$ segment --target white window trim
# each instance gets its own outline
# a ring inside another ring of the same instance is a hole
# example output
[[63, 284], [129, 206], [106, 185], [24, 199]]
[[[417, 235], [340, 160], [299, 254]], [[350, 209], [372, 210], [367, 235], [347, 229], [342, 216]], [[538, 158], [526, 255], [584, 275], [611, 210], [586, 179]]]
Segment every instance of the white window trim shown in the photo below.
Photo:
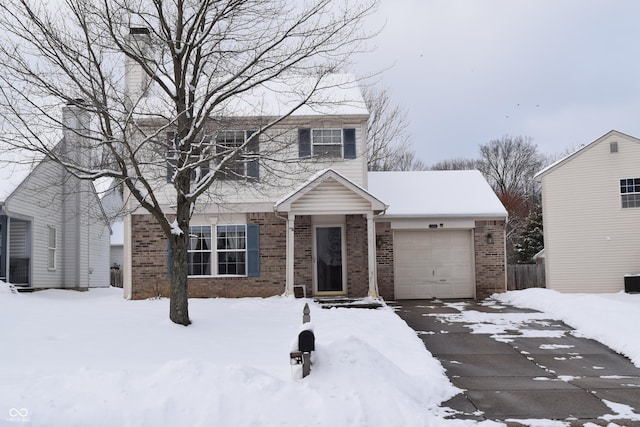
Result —
[[[637, 201], [634, 201], [634, 206], [624, 206], [624, 200], [625, 196], [634, 196], [634, 199], [640, 199], [640, 191], [622, 192], [622, 185], [620, 185], [619, 190], [620, 199], [621, 205], [621, 209], [633, 209], [640, 208], [640, 206]], [[619, 182], [623, 180], [631, 180], [636, 181], [634, 180], [640, 179], [640, 177], [635, 177], [633, 178], [620, 178]], [[634, 191], [637, 184], [630, 184], [634, 187]]]
[[[48, 233], [47, 236], [47, 263], [48, 271], [56, 271], [57, 267], [57, 229], [51, 226], [47, 226]], [[53, 244], [55, 245], [51, 246], [51, 236], [53, 232]], [[51, 261], [53, 261], [53, 266], [51, 266]]]
[[[311, 149], [311, 153], [312, 157], [317, 156], [324, 159], [344, 159], [344, 141], [343, 128], [311, 128], [310, 141]], [[338, 131], [340, 138], [340, 143], [318, 144], [316, 145], [323, 146], [340, 146], [340, 156], [336, 157], [319, 156], [316, 152], [315, 148], [316, 144], [314, 142], [314, 131]]]
[[[247, 247], [246, 238], [247, 228], [246, 224], [193, 224], [190, 226], [209, 227], [211, 234], [211, 246], [210, 251], [211, 275], [187, 275], [191, 278], [214, 278], [237, 277], [248, 277], [247, 252]], [[218, 227], [225, 227], [227, 226], [239, 226], [244, 227], [245, 235], [245, 246], [244, 250], [225, 250], [219, 252], [239, 252], [244, 251], [245, 255], [245, 274], [219, 274], [218, 261], [217, 237], [218, 233]], [[195, 251], [188, 250], [188, 253], [201, 252], [208, 252], [200, 250]]]

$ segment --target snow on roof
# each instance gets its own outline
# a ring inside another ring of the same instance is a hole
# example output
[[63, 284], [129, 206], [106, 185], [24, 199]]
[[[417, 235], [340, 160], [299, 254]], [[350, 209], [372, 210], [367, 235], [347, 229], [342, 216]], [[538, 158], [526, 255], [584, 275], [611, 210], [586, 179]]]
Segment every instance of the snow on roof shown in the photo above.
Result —
[[[286, 76], [266, 82], [252, 89], [234, 96], [216, 107], [212, 114], [213, 116], [234, 117], [255, 117], [266, 116], [275, 117], [289, 114], [293, 108], [305, 99], [308, 93], [314, 92], [310, 99], [302, 106], [293, 112], [291, 116], [346, 115], [368, 115], [368, 111], [366, 106], [356, 77], [351, 74], [329, 74], [321, 78], [319, 82], [317, 77], [309, 76]], [[174, 113], [169, 99], [158, 87], [154, 87], [146, 97], [142, 99], [136, 110], [136, 117], [141, 118], [156, 118], [162, 116], [171, 117]]]
[[122, 220], [114, 221], [111, 227], [112, 233], [110, 237], [110, 245], [123, 245], [124, 241], [124, 226]]
[[476, 170], [464, 170], [460, 171], [421, 171], [399, 172], [368, 172], [369, 192], [390, 206], [384, 216], [391, 217], [507, 217], [507, 211], [481, 173]]

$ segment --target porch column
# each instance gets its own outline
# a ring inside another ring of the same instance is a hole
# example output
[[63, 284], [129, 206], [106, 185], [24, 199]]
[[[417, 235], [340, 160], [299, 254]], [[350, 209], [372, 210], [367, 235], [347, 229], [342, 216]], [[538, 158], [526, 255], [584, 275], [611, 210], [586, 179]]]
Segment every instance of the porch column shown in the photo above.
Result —
[[295, 214], [290, 212], [289, 211], [286, 223], [286, 286], [285, 295], [289, 296], [294, 294], [294, 258], [295, 254], [294, 247], [294, 238]]
[[367, 213], [368, 257], [369, 285], [369, 289], [368, 296], [375, 298], [378, 298], [377, 273], [376, 248], [375, 243], [375, 226], [373, 212]]

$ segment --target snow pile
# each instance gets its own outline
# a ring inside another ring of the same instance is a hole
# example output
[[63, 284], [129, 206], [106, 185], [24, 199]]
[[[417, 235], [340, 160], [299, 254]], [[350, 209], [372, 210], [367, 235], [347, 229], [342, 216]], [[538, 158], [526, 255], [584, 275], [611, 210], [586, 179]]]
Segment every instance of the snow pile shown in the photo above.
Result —
[[118, 289], [93, 289], [87, 292], [53, 290], [24, 294], [13, 294], [0, 282], [0, 340], [3, 346], [0, 373], [0, 423], [22, 421], [34, 426], [88, 425], [97, 426], [202, 426], [207, 425], [250, 426], [379, 426], [472, 425], [472, 421], [444, 420], [437, 405], [458, 393], [446, 377], [440, 364], [428, 353], [415, 333], [389, 308], [375, 310], [341, 309], [324, 310], [310, 302], [316, 340], [316, 349], [311, 375], [303, 380], [293, 380], [289, 363], [290, 342], [300, 328], [304, 301], [290, 298], [190, 299], [191, 327], [174, 326], [168, 319], [168, 299], [124, 301]]
[[535, 288], [521, 291], [515, 291], [493, 295], [494, 299], [517, 306], [539, 310], [549, 314], [556, 319], [561, 320], [577, 330], [577, 334], [600, 342], [631, 359], [635, 366], [640, 367], [640, 342], [637, 338], [637, 329], [640, 322], [640, 294], [627, 294], [623, 292], [612, 294], [563, 294], [552, 290]]

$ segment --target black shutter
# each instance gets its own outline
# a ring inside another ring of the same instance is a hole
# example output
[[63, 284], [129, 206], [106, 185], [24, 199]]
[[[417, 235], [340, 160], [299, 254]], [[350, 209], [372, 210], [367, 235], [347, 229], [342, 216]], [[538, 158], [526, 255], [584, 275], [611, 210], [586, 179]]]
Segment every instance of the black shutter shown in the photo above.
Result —
[[299, 128], [298, 130], [299, 158], [306, 157], [311, 157], [311, 129], [307, 128]]
[[260, 251], [259, 224], [247, 224], [246, 229], [247, 258], [247, 275], [250, 277], [256, 277], [260, 275]]
[[356, 159], [356, 130], [352, 128], [347, 129], [343, 129], [343, 141], [344, 159]]
[[255, 135], [258, 132], [255, 130], [246, 131], [246, 138], [249, 139], [254, 135], [256, 136], [248, 143], [246, 152], [253, 158], [247, 162], [246, 167], [246, 174], [248, 178], [251, 178], [256, 180], [259, 179], [259, 160], [257, 156], [259, 153], [259, 139], [258, 135]]

